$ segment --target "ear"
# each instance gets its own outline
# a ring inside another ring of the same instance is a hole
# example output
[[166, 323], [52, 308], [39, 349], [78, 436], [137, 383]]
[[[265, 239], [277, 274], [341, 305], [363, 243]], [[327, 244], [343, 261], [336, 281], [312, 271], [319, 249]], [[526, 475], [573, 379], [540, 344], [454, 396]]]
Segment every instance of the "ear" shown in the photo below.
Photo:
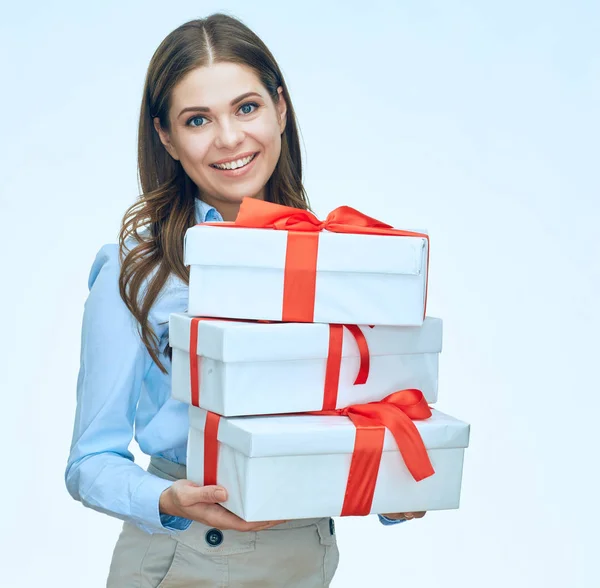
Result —
[[280, 133], [282, 134], [285, 130], [287, 118], [287, 104], [283, 95], [283, 89], [280, 85], [277, 90], [279, 95], [279, 99], [277, 105], [276, 105], [278, 113], [279, 121]]
[[161, 142], [167, 151], [171, 156], [174, 160], [179, 160], [179, 155], [178, 157], [177, 151], [171, 142], [170, 137], [168, 132], [164, 130], [161, 126], [159, 117], [154, 117], [153, 121], [154, 127], [159, 136]]

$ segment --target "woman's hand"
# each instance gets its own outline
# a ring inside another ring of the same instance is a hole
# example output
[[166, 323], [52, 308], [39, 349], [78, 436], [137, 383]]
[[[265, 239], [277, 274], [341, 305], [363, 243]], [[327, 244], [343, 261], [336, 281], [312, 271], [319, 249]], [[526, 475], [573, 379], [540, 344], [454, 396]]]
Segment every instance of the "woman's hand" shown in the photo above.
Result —
[[266, 529], [285, 522], [280, 521], [247, 522], [229, 511], [219, 504], [227, 499], [227, 493], [225, 489], [219, 486], [200, 486], [189, 480], [177, 480], [161, 494], [159, 504], [159, 513], [190, 519], [221, 530], [258, 531]]
[[381, 515], [391, 519], [395, 520], [402, 519], [409, 520], [417, 518], [421, 518], [426, 515], [426, 511], [422, 511], [418, 512], [397, 513], [385, 514]]

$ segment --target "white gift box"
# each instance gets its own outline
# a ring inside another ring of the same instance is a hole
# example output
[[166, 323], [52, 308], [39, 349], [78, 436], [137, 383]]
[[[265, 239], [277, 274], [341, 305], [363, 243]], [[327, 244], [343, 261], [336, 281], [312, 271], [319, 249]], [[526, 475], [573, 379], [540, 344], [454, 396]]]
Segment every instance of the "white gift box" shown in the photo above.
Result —
[[[218, 431], [217, 483], [228, 490], [228, 500], [222, 505], [246, 521], [282, 520], [341, 515], [357, 428], [348, 418], [343, 416], [284, 416], [221, 418]], [[435, 472], [432, 476], [416, 482], [406, 467], [392, 435], [386, 429], [383, 451], [370, 513], [412, 512], [459, 508], [464, 453], [469, 441], [469, 424], [433, 409], [432, 418], [414, 422], [422, 438]], [[204, 427], [207, 411], [189, 406], [190, 427], [187, 451], [187, 478], [199, 484], [204, 484]]]
[[[314, 323], [260, 323], [214, 320], [200, 320], [198, 324], [197, 345], [197, 366], [199, 378], [199, 406], [223, 416], [274, 414], [314, 411], [323, 409], [325, 380], [329, 347], [330, 325]], [[353, 404], [379, 400], [391, 393], [404, 388], [416, 388], [421, 390], [428, 404], [437, 401], [439, 354], [442, 348], [442, 320], [428, 316], [421, 327], [360, 326], [369, 348], [370, 366], [366, 383], [354, 385], [360, 366], [360, 354], [356, 340], [347, 328], [343, 328], [342, 356], [337, 391], [337, 409]], [[192, 316], [184, 313], [172, 313], [169, 325], [169, 342], [172, 347], [172, 397], [183, 402], [192, 403], [190, 367], [190, 335]]]
[[[314, 314], [307, 318], [285, 317], [284, 290], [288, 231], [200, 224], [188, 229], [185, 235], [184, 260], [190, 267], [188, 311], [191, 315], [259, 320], [378, 325], [421, 325], [424, 318], [427, 278], [428, 240], [424, 237], [334, 233], [326, 231], [318, 233], [318, 254], [316, 262], [316, 282], [314, 286]], [[288, 285], [292, 295], [298, 286]], [[302, 294], [298, 297], [303, 300], [309, 297]]]

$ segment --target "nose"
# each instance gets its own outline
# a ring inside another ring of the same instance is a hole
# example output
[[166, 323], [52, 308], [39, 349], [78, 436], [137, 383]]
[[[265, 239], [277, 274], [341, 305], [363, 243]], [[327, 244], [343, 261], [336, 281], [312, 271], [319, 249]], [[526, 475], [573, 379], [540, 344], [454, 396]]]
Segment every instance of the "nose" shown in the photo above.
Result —
[[233, 150], [244, 140], [244, 135], [241, 129], [235, 121], [226, 120], [219, 125], [215, 140], [215, 148]]

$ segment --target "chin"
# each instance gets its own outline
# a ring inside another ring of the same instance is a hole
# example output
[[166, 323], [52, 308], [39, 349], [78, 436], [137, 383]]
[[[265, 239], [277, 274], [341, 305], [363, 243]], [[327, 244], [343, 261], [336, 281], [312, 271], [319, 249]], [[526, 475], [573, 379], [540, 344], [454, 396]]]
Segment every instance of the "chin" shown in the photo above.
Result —
[[237, 195], [233, 194], [223, 194], [217, 199], [224, 203], [235, 204], [240, 204], [245, 197], [253, 197], [254, 195], [250, 196], [249, 194], [242, 194]]
[[242, 202], [243, 198], [248, 197], [255, 198], [257, 195], [261, 195], [263, 192], [263, 187], [261, 186], [257, 188], [242, 189], [237, 193], [231, 193], [223, 195], [224, 199], [231, 202]]

